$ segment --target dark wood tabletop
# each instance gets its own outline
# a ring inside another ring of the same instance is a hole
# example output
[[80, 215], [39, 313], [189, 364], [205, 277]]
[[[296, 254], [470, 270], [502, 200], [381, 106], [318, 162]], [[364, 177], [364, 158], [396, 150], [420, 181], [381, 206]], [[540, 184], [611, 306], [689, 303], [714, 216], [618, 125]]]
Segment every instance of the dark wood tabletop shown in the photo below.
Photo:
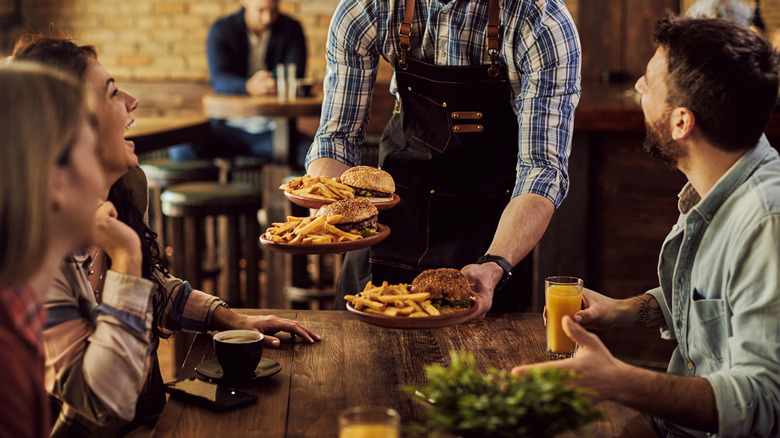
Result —
[[125, 132], [125, 138], [135, 142], [135, 153], [143, 153], [172, 146], [178, 144], [202, 139], [209, 135], [211, 129], [209, 119], [204, 116], [184, 116], [180, 117], [137, 117], [135, 121], [136, 125]]
[[[342, 409], [358, 405], [379, 405], [391, 407], [399, 412], [404, 423], [408, 423], [425, 407], [412, 399], [401, 389], [401, 385], [425, 383], [424, 365], [432, 363], [449, 363], [449, 350], [465, 350], [473, 352], [484, 372], [490, 367], [509, 369], [517, 365], [546, 361], [544, 329], [541, 314], [519, 314], [489, 315], [487, 320], [445, 328], [408, 330], [383, 328], [360, 322], [347, 312], [333, 311], [275, 311], [241, 310], [250, 314], [272, 314], [301, 321], [322, 336], [322, 341], [312, 345], [284, 339], [279, 349], [266, 348], [263, 356], [281, 363], [281, 372], [253, 386], [240, 388], [258, 396], [257, 404], [225, 413], [217, 413], [170, 399], [153, 433], [153, 437], [211, 437], [215, 436], [258, 437], [337, 437], [337, 416]], [[650, 437], [654, 434], [639, 412], [614, 403], [606, 402], [598, 406], [608, 419], [588, 427], [584, 436], [603, 437]], [[178, 378], [188, 378], [196, 375], [195, 368], [201, 362], [214, 357], [211, 336], [199, 334], [194, 341]]]
[[323, 99], [321, 95], [305, 97], [298, 97], [294, 99], [280, 99], [276, 96], [255, 96], [220, 94], [208, 94], [203, 97], [203, 105], [204, 113], [210, 117], [219, 119], [233, 117], [259, 116], [293, 118], [308, 116], [319, 116]]

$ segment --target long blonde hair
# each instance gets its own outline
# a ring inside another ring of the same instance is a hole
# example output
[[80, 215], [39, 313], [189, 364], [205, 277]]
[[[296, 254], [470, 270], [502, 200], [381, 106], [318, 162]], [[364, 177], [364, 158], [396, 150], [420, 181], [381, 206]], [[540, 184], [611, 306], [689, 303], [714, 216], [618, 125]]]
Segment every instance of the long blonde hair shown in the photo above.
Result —
[[55, 166], [66, 166], [70, 159], [70, 151], [77, 138], [81, 125], [89, 113], [87, 97], [83, 84], [68, 75], [34, 63], [16, 62], [11, 65], [0, 67], [0, 287], [10, 287], [25, 281], [35, 273], [50, 241], [52, 214], [55, 206], [50, 197], [50, 170]]

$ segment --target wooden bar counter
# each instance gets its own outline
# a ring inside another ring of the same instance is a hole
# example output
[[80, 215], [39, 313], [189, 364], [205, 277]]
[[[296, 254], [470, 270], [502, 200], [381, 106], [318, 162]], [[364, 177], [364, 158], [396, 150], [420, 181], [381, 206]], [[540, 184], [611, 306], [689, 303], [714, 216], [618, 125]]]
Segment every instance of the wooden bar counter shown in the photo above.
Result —
[[[313, 345], [289, 342], [289, 338], [283, 338], [282, 346], [277, 349], [266, 348], [263, 355], [282, 365], [281, 372], [253, 386], [241, 389], [258, 395], [257, 404], [224, 413], [213, 412], [169, 399], [152, 437], [337, 437], [337, 416], [342, 409], [358, 405], [378, 405], [390, 407], [398, 411], [406, 425], [425, 408], [402, 391], [401, 385], [425, 382], [424, 365], [432, 363], [449, 363], [449, 350], [466, 350], [474, 353], [483, 372], [490, 367], [505, 369], [521, 364], [538, 363], [546, 360], [544, 327], [540, 314], [516, 314], [492, 315], [483, 321], [439, 329], [400, 330], [378, 327], [360, 322], [347, 312], [335, 311], [276, 311], [242, 310], [249, 314], [272, 314], [301, 321], [323, 337], [322, 341]], [[608, 419], [588, 427], [585, 436], [612, 437], [649, 437], [655, 434], [638, 412], [617, 404], [606, 402], [598, 405]], [[195, 339], [180, 374], [180, 378], [194, 377], [197, 364], [214, 357], [211, 336], [198, 334]]]

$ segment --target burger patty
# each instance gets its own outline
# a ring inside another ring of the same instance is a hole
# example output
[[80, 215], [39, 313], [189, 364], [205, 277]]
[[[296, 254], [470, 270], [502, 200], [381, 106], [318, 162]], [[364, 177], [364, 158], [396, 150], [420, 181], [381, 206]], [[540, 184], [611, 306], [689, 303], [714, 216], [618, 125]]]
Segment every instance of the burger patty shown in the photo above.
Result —
[[391, 198], [393, 195], [390, 193], [383, 192], [354, 187], [355, 186], [351, 186], [355, 191], [356, 196], [374, 197], [379, 198]]
[[371, 217], [362, 221], [334, 224], [337, 228], [343, 231], [348, 232], [351, 230], [360, 230], [374, 226], [376, 226], [377, 222], [377, 214]]

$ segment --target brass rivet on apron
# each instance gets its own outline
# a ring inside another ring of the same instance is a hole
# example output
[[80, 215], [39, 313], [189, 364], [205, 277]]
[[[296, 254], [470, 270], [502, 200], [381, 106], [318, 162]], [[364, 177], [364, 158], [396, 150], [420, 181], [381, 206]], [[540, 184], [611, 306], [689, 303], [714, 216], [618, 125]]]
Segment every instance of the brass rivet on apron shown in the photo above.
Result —
[[442, 105], [444, 108], [447, 108], [447, 105], [445, 101]]
[[456, 119], [459, 118], [459, 113], [453, 113], [452, 116], [452, 118]]
[[478, 117], [476, 118], [482, 118], [483, 116], [484, 115], [480, 112], [477, 112], [476, 116]]
[[434, 188], [433, 190], [432, 188], [430, 191], [430, 194], [434, 194], [435, 192]]
[[508, 195], [510, 194], [510, 190], [506, 190], [505, 194]]
[[461, 129], [460, 126], [454, 126], [453, 129], [453, 131], [458, 132], [460, 132]]
[[482, 131], [484, 129], [482, 125], [478, 125], [477, 128], [478, 131]]
[[412, 91], [412, 88], [410, 87], [408, 87], [408, 91]]

